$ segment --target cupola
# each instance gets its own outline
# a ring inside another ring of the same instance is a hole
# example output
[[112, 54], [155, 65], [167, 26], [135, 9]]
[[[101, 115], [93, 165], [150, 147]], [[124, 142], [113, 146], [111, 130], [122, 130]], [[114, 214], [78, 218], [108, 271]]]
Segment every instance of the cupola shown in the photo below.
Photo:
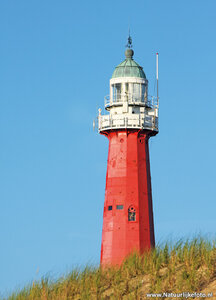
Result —
[[144, 72], [142, 67], [136, 62], [133, 59], [134, 52], [132, 49], [128, 48], [125, 52], [125, 60], [116, 67], [113, 73], [112, 78], [125, 77], [133, 77], [142, 78], [146, 79], [146, 76]]

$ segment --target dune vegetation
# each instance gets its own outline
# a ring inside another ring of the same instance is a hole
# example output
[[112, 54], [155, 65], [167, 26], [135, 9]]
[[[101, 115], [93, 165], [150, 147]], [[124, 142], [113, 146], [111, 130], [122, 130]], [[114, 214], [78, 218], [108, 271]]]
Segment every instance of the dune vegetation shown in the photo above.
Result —
[[[120, 267], [108, 267], [104, 269], [92, 267], [87, 267], [82, 271], [75, 269], [69, 274], [57, 280], [52, 280], [48, 278], [43, 278], [38, 282], [34, 282], [21, 290], [12, 294], [7, 298], [8, 300], [37, 299], [69, 300], [88, 299], [152, 299], [177, 299], [199, 299], [216, 299], [216, 244], [200, 237], [192, 240], [183, 241], [181, 240], [174, 244], [167, 243], [141, 255], [134, 253], [130, 255]], [[202, 293], [196, 295], [191, 293]]]

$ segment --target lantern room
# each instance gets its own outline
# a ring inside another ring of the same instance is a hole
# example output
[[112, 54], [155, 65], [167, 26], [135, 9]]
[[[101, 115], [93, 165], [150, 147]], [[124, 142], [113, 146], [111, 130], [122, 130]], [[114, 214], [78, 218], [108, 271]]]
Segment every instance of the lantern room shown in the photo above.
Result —
[[116, 67], [113, 73], [112, 77], [110, 81], [110, 102], [114, 102], [113, 103], [126, 101], [133, 102], [143, 102], [147, 101], [148, 89], [148, 82], [146, 78], [145, 74], [141, 66], [139, 66], [133, 59], [134, 50], [128, 48], [125, 52], [126, 59], [120, 64]]

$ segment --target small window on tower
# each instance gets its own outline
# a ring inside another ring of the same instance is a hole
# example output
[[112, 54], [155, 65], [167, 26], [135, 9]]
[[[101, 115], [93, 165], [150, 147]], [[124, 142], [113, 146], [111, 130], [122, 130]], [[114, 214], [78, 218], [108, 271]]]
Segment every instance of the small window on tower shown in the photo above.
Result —
[[136, 221], [136, 211], [134, 207], [132, 205], [130, 208], [129, 206], [128, 213], [128, 221]]
[[108, 206], [108, 211], [112, 210], [112, 206]]
[[116, 209], [119, 210], [123, 210], [123, 205], [116, 205]]

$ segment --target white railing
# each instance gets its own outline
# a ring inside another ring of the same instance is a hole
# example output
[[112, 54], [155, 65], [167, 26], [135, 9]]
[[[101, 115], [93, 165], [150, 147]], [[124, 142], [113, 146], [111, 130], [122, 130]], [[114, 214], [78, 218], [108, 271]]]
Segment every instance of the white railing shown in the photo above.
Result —
[[128, 102], [128, 104], [144, 106], [147, 106], [151, 108], [156, 107], [158, 107], [158, 101], [157, 97], [153, 97], [153, 96], [148, 98], [144, 98], [144, 94], [143, 96], [137, 96], [133, 94], [119, 94], [118, 97], [114, 97], [113, 99], [110, 99], [110, 95], [108, 95], [104, 97], [105, 103], [105, 108], [107, 108], [113, 106], [123, 105], [124, 102]]
[[145, 115], [145, 117], [141, 117], [140, 115], [128, 116], [123, 117], [121, 116], [100, 115], [99, 115], [98, 118], [98, 130], [101, 131], [113, 129], [131, 128], [138, 129], [146, 129], [151, 130], [158, 131], [158, 117], [154, 115]]

